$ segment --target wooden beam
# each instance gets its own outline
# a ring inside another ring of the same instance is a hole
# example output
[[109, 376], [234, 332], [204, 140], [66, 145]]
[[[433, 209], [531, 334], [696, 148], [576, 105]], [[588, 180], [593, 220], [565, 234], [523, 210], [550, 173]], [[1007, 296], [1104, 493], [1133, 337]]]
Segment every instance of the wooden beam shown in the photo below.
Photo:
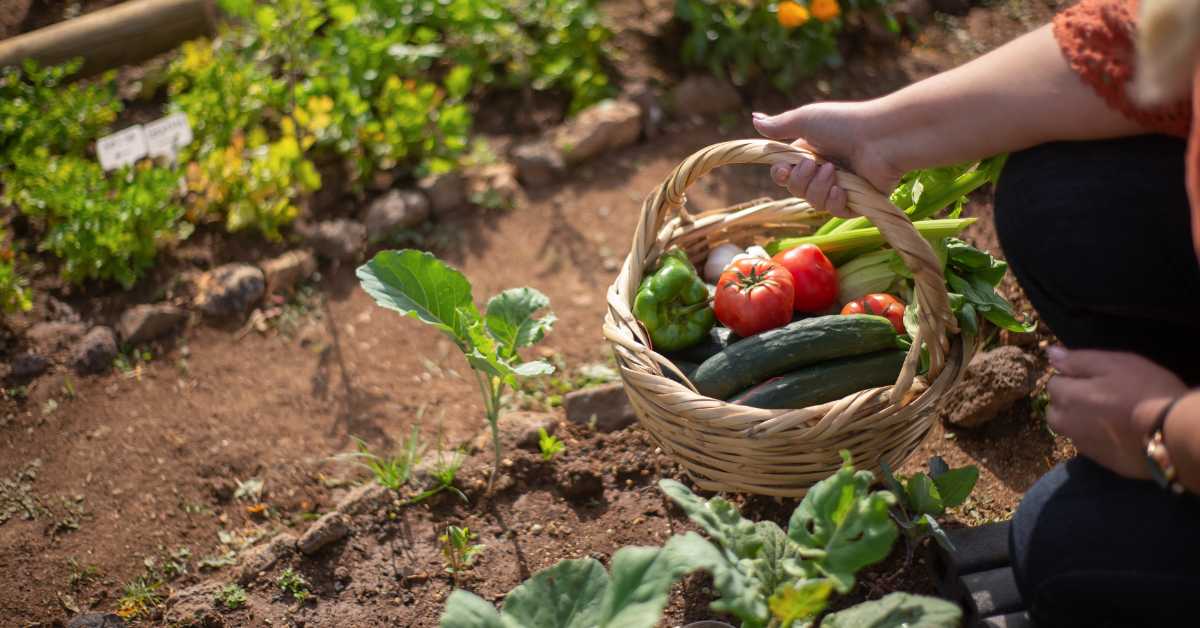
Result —
[[184, 41], [214, 34], [218, 16], [212, 0], [132, 0], [8, 39], [0, 41], [0, 67], [20, 64], [26, 59], [34, 59], [44, 65], [53, 65], [78, 57], [85, 59], [80, 73], [87, 75], [145, 60], [174, 48]]

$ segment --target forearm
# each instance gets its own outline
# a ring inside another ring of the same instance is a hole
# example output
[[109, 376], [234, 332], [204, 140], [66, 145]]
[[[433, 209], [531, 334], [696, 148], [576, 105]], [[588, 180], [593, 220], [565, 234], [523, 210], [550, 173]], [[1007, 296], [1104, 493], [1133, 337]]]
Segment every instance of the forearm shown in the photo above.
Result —
[[870, 145], [900, 171], [962, 162], [1022, 149], [1050, 141], [1098, 139], [1132, 135], [1145, 132], [1139, 125], [1112, 109], [1069, 66], [1047, 25], [971, 62], [862, 105], [869, 136], [876, 140]]
[[1178, 479], [1187, 490], [1200, 495], [1200, 392], [1194, 391], [1177, 402], [1167, 419], [1163, 429], [1164, 442], [1177, 472]]

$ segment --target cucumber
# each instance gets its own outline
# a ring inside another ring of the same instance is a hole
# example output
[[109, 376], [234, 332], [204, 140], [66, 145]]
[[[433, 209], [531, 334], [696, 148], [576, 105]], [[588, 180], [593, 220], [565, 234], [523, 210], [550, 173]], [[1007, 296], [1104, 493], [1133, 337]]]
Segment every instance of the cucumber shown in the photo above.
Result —
[[687, 348], [662, 354], [674, 363], [685, 362], [702, 363], [731, 344], [741, 339], [727, 327], [716, 325], [711, 328], [707, 338], [697, 344]]
[[870, 315], [830, 315], [807, 318], [740, 340], [702, 362], [691, 379], [698, 389], [705, 396], [723, 399], [775, 375], [789, 372], [801, 367], [833, 359], [898, 348], [898, 335], [886, 318]]
[[808, 407], [835, 400], [864, 389], [891, 384], [897, 380], [907, 352], [899, 350], [889, 350], [865, 355], [839, 359], [812, 365], [784, 375], [772, 378], [730, 398], [728, 402], [764, 409], [791, 409]]

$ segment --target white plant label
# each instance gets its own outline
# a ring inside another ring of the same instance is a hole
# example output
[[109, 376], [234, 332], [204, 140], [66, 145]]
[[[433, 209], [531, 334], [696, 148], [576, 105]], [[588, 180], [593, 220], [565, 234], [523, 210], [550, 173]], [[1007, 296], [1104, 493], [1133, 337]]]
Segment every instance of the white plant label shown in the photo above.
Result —
[[181, 113], [176, 113], [146, 124], [144, 128], [147, 142], [149, 156], [153, 157], [164, 156], [173, 159], [178, 149], [191, 143], [193, 139], [192, 130], [185, 114]]
[[107, 171], [133, 164], [148, 154], [148, 149], [145, 132], [141, 125], [135, 125], [99, 139], [96, 144], [97, 154], [102, 168]]

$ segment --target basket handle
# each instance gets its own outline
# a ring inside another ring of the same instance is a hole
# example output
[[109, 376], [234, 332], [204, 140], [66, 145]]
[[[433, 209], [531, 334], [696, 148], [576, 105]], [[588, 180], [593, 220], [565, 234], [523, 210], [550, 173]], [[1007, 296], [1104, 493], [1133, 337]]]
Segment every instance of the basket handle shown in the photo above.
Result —
[[[900, 257], [914, 277], [919, 329], [890, 398], [899, 401], [908, 393], [919, 364], [921, 345], [927, 345], [930, 359], [929, 378], [934, 378], [943, 368], [949, 347], [948, 333], [958, 332], [958, 325], [951, 309], [940, 263], [929, 243], [919, 234], [907, 215], [863, 178], [839, 168], [836, 172], [836, 184], [846, 191], [847, 203], [850, 210], [869, 219]], [[642, 273], [630, 273], [631, 267], [643, 268], [653, 253], [659, 232], [672, 214], [680, 214], [686, 221], [686, 191], [699, 179], [717, 167], [738, 164], [797, 164], [804, 159], [824, 160], [810, 151], [794, 145], [763, 139], [729, 141], [712, 145], [694, 153], [683, 161], [644, 201], [631, 252], [620, 278], [629, 284], [620, 286], [631, 302]]]

